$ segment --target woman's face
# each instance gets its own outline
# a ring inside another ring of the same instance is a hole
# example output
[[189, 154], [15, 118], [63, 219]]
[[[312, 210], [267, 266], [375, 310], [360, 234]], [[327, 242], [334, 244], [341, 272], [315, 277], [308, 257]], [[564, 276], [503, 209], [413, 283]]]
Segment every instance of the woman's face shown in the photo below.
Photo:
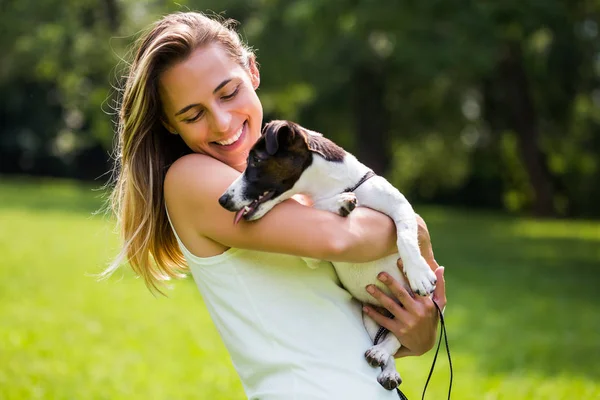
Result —
[[216, 43], [197, 49], [186, 59], [174, 65], [161, 74], [159, 82], [160, 95], [166, 120], [162, 122], [170, 132], [178, 134], [192, 151], [208, 155], [221, 161], [240, 171], [244, 170], [249, 150], [260, 137], [263, 113], [261, 104], [255, 91], [259, 83], [259, 75], [254, 61], [248, 70], [239, 65]]

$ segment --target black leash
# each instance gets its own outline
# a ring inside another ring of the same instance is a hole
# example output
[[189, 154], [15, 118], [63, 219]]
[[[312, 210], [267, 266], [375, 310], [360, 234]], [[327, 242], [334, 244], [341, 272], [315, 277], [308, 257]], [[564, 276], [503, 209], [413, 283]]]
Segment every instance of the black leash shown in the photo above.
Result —
[[408, 399], [404, 393], [397, 387], [396, 390], [400, 399], [403, 400], [408, 400]]
[[[448, 400], [450, 400], [453, 378], [453, 369], [448, 342], [447, 334], [445, 325], [444, 316], [437, 303], [432, 299], [440, 317], [440, 325], [441, 323], [440, 335], [438, 343], [430, 371], [423, 390], [422, 396], [422, 400], [424, 400], [427, 387], [430, 381], [433, 372], [443, 336], [444, 338], [448, 359], [450, 371], [450, 380], [448, 394]], [[403, 399], [407, 400], [406, 398]]]
[[[421, 400], [424, 400], [427, 388], [433, 373], [443, 336], [444, 339], [450, 368], [450, 380], [448, 394], [448, 400], [450, 400], [453, 378], [453, 368], [449, 349], [444, 317], [437, 303], [432, 299], [433, 302], [439, 314], [441, 327], [440, 331], [440, 335], [430, 371], [424, 387]], [[385, 328], [381, 326], [374, 339], [374, 345], [377, 345], [387, 332], [390, 332]], [[408, 400], [405, 394], [397, 387], [396, 390], [398, 395], [401, 400]]]

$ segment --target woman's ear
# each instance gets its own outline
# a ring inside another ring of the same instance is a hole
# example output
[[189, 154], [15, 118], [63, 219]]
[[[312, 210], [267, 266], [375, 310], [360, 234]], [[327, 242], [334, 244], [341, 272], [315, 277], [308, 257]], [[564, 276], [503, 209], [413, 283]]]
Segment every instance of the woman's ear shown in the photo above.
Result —
[[248, 67], [251, 81], [252, 85], [255, 90], [259, 87], [260, 83], [260, 75], [257, 64], [255, 55], [251, 53], [248, 57]]

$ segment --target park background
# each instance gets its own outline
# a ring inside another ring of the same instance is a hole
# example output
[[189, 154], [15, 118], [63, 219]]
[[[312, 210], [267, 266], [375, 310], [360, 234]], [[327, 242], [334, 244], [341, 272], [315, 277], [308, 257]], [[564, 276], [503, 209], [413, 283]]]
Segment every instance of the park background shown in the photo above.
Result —
[[[446, 269], [448, 304], [446, 315], [455, 371], [453, 399], [600, 399], [600, 128], [600, 0], [443, 0], [209, 0], [205, 1], [63, 0], [1, 0], [0, 5], [0, 365], [0, 399], [243, 399], [243, 390], [191, 278], [170, 284], [166, 297], [153, 297], [126, 267], [107, 282], [94, 278], [119, 251], [114, 219], [102, 210], [112, 164], [116, 108], [132, 42], [147, 24], [169, 11], [204, 10], [240, 21], [239, 32], [256, 51], [261, 71], [260, 95], [266, 119], [290, 118], [337, 141], [401, 189], [428, 223], [437, 259]], [[433, 354], [397, 361], [409, 398], [419, 398]], [[442, 358], [438, 363], [427, 398], [446, 399], [449, 363]]]

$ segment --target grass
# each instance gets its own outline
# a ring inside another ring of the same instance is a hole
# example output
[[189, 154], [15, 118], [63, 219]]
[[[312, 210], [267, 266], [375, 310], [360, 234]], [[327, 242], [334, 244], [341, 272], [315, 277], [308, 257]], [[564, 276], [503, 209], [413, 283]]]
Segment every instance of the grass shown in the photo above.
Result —
[[[100, 193], [87, 186], [67, 181], [0, 178], [0, 375], [0, 399], [243, 399], [242, 387], [193, 282], [186, 280], [174, 283], [168, 298], [154, 298], [126, 268], [108, 281], [98, 282], [90, 275], [99, 272], [116, 253], [118, 242], [111, 219], [91, 214], [101, 206]], [[600, 397], [600, 312], [600, 223], [585, 221], [543, 221], [437, 208], [418, 208], [430, 227], [438, 260], [445, 265], [449, 303], [446, 316], [455, 374], [452, 399], [591, 399]], [[398, 360], [397, 365], [404, 380], [403, 389], [410, 399], [419, 398], [433, 356], [432, 352], [421, 357]], [[446, 399], [449, 366], [441, 355], [428, 394], [427, 399]]]

